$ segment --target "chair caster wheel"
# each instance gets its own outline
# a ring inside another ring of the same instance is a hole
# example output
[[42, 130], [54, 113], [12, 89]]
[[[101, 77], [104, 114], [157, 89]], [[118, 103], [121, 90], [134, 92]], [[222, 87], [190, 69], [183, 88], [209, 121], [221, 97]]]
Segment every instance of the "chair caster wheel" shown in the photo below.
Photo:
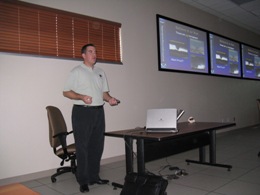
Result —
[[56, 178], [51, 178], [52, 183], [55, 183], [56, 182]]

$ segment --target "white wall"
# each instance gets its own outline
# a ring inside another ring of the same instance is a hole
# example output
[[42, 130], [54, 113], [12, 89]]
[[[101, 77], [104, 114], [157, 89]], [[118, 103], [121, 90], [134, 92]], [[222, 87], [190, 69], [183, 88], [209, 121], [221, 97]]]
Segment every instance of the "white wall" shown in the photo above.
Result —
[[[259, 123], [255, 99], [260, 97], [260, 82], [247, 80], [189, 74], [158, 71], [156, 24], [155, 14], [161, 14], [208, 30], [255, 46], [260, 48], [260, 41], [259, 36], [220, 20], [215, 17], [199, 11], [176, 1], [168, 0], [73, 0], [25, 0], [29, 2], [114, 21], [122, 23], [122, 33], [123, 65], [97, 64], [106, 71], [112, 95], [121, 99], [121, 104], [117, 107], [105, 106], [107, 131], [126, 129], [145, 125], [145, 116], [147, 108], [171, 107], [184, 108], [186, 112], [182, 120], [186, 120], [191, 114], [198, 121], [231, 121], [236, 117], [237, 127], [243, 127]], [[72, 68], [80, 63], [79, 61], [23, 56], [0, 53], [0, 179], [33, 173], [56, 168], [59, 164], [59, 159], [55, 157], [49, 145], [47, 115], [45, 108], [48, 105], [54, 105], [60, 108], [63, 113], [69, 130], [71, 127], [70, 119], [72, 103], [61, 95], [65, 79]], [[124, 154], [123, 139], [107, 137], [103, 159], [118, 156]], [[71, 137], [70, 142], [74, 141]]]

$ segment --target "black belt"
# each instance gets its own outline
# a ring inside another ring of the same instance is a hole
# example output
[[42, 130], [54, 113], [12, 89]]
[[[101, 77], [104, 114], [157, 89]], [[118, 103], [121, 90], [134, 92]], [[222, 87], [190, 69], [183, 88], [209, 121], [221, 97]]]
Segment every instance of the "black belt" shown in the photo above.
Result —
[[74, 106], [78, 107], [82, 107], [92, 109], [98, 109], [103, 108], [103, 105], [97, 106], [83, 105], [75, 105], [74, 103]]

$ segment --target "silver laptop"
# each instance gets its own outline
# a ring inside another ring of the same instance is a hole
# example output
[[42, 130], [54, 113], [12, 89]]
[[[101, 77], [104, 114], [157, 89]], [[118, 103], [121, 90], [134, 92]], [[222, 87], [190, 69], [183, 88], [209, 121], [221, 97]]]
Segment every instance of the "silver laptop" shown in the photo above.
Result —
[[183, 115], [184, 111], [185, 110], [178, 110], [174, 108], [169, 108], [167, 109], [148, 109], [147, 111], [146, 128], [146, 132], [155, 133], [174, 133], [178, 132], [177, 127], [177, 120]]

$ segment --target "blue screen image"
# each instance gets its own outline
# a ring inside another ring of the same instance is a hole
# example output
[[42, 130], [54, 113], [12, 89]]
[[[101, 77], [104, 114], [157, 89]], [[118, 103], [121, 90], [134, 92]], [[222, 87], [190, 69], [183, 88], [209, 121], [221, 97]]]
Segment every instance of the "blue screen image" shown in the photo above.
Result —
[[212, 74], [226, 76], [237, 77], [241, 77], [242, 73], [241, 72], [240, 48], [240, 44], [238, 42], [209, 33], [210, 49], [210, 60], [211, 64], [210, 73]]
[[242, 44], [242, 60], [243, 74], [243, 78], [260, 79], [260, 50], [252, 47], [250, 47], [246, 45]]
[[180, 23], [161, 17], [156, 21], [160, 23], [158, 24], [159, 36], [159, 65], [160, 69], [179, 71], [184, 71], [202, 73], [208, 73], [209, 69], [208, 67], [207, 34], [203, 31], [184, 24]]

